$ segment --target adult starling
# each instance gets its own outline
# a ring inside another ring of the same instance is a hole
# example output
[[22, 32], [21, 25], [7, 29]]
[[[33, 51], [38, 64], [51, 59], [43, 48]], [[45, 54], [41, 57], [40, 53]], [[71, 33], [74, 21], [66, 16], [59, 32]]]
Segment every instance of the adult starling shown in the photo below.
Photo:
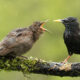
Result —
[[43, 28], [43, 24], [44, 26], [45, 22], [34, 22], [32, 25], [27, 28], [21, 28], [14, 30], [7, 35], [0, 43], [0, 56], [4, 56], [8, 55], [13, 56], [19, 56], [23, 54], [31, 49], [33, 45], [38, 39], [43, 32], [47, 30]]
[[78, 54], [80, 54], [80, 29], [79, 24], [76, 18], [72, 17], [68, 17], [69, 18], [55, 20], [53, 21], [58, 22], [62, 22], [64, 24], [65, 28], [64, 35], [63, 34], [64, 41], [66, 45], [68, 52], [69, 56], [62, 62], [65, 63], [66, 63], [69, 58], [70, 58], [73, 53]]

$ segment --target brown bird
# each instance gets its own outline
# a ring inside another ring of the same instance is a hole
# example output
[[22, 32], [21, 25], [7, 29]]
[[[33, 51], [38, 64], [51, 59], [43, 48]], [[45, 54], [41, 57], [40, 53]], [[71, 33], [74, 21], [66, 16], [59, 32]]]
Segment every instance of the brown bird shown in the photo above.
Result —
[[43, 29], [43, 24], [44, 26], [45, 22], [34, 22], [32, 25], [27, 28], [21, 28], [14, 30], [7, 35], [0, 43], [0, 56], [4, 56], [8, 55], [12, 56], [16, 57], [14, 56], [19, 56], [27, 52], [31, 49], [33, 45], [39, 38], [41, 34], [45, 31], [47, 30], [44, 28]]

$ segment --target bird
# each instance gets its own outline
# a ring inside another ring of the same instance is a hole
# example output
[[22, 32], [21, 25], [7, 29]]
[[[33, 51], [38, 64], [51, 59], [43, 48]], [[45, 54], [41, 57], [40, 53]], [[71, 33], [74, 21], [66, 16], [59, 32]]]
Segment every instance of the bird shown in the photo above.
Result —
[[3, 56], [1, 57], [6, 56], [11, 56], [9, 57], [13, 56], [12, 57], [20, 56], [25, 53], [29, 51], [32, 47], [34, 43], [38, 40], [40, 36], [43, 32], [47, 31], [47, 29], [43, 28], [43, 26], [46, 22], [45, 21], [41, 22], [39, 21], [35, 21], [37, 22], [33, 22], [33, 24], [28, 27], [20, 28], [16, 28], [18, 29], [13, 30], [9, 33], [8, 34], [5, 38], [4, 36], [4, 38], [0, 43], [0, 56]]
[[80, 54], [80, 25], [78, 19], [74, 17], [68, 17], [63, 19], [53, 20], [56, 22], [60, 22], [65, 26], [65, 30], [63, 36], [64, 42], [67, 48], [68, 52], [68, 57], [61, 63], [67, 63], [68, 59], [74, 54]]

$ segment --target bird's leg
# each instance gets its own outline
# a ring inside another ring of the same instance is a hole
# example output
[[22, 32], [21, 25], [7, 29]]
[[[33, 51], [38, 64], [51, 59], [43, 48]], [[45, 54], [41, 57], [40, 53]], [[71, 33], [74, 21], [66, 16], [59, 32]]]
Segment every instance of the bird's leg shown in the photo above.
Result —
[[71, 56], [70, 55], [61, 63], [65, 64]]

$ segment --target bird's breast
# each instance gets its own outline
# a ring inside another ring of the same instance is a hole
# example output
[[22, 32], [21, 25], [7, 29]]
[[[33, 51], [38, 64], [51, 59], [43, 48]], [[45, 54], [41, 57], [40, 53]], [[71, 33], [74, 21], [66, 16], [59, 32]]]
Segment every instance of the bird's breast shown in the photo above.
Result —
[[70, 31], [70, 33], [66, 32], [64, 34], [64, 41], [67, 47], [68, 51], [74, 53], [78, 53], [76, 54], [80, 53], [80, 34], [79, 36], [78, 32], [71, 33]]
[[64, 34], [64, 38], [69, 39], [67, 38], [71, 38], [71, 36], [72, 36], [70, 31], [65, 31]]

